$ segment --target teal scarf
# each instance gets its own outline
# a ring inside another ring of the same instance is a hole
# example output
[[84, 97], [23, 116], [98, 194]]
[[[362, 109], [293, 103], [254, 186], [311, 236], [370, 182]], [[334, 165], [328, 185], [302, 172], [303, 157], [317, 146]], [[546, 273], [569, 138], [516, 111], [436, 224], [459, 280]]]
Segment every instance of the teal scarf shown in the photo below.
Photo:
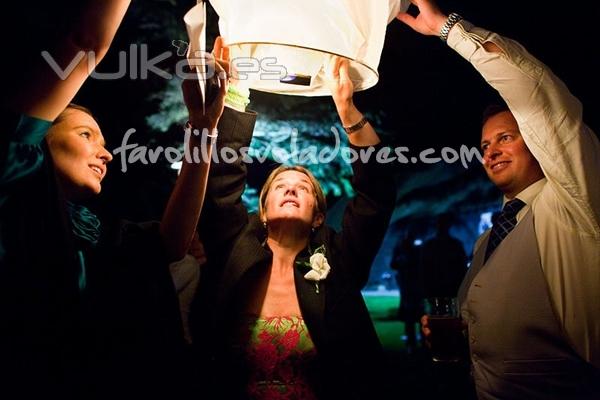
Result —
[[[67, 202], [67, 209], [71, 222], [72, 231], [80, 245], [79, 247], [90, 245], [93, 247], [97, 245], [100, 235], [100, 219], [88, 209], [86, 207], [69, 202]], [[78, 281], [80, 291], [84, 290], [87, 284], [85, 260], [84, 254], [82, 250], [78, 250], [78, 259], [80, 268]]]
[[100, 221], [96, 215], [94, 214], [86, 207], [69, 202], [67, 202], [67, 208], [71, 221], [72, 231], [75, 236], [84, 243], [90, 244], [93, 246], [97, 245], [100, 234]]

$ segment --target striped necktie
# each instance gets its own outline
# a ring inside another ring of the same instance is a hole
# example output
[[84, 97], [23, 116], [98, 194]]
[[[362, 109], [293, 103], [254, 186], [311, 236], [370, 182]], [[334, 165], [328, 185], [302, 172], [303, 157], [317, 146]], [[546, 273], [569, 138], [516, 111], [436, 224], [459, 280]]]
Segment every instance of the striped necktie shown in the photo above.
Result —
[[518, 212], [526, 205], [522, 200], [515, 198], [505, 204], [501, 212], [493, 226], [491, 231], [486, 250], [484, 261], [485, 262], [501, 242], [516, 225], [517, 221], [516, 217]]

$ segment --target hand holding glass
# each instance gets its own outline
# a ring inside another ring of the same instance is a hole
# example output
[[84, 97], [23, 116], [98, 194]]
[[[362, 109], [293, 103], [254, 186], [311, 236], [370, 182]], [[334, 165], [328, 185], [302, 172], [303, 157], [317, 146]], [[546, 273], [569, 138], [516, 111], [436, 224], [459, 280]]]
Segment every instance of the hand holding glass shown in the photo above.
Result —
[[436, 362], [455, 362], [460, 360], [463, 337], [462, 332], [462, 323], [459, 316], [457, 299], [454, 297], [450, 298], [446, 297], [432, 297], [425, 300], [425, 310], [428, 317], [428, 326], [431, 331], [429, 339], [431, 346], [432, 359]]

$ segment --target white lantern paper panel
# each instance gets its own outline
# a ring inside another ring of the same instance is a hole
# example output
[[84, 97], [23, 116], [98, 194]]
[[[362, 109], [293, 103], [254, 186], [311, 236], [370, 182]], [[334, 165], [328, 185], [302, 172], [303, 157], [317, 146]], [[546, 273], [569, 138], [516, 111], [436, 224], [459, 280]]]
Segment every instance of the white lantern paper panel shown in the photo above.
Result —
[[354, 83], [356, 91], [367, 89], [375, 85], [379, 79], [377, 70], [384, 42], [387, 24], [393, 20], [398, 12], [407, 10], [410, 0], [210, 0], [218, 15], [220, 33], [231, 50], [231, 57], [238, 70], [240, 80], [245, 80], [250, 88], [275, 93], [311, 96], [330, 95], [325, 81], [327, 68], [332, 57], [336, 55], [350, 59], [350, 76]]

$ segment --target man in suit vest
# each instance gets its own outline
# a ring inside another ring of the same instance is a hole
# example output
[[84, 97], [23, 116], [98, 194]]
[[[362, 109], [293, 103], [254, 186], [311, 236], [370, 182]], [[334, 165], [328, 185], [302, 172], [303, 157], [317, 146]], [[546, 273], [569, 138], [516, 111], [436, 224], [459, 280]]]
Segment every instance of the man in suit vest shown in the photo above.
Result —
[[[482, 129], [481, 144], [484, 168], [489, 178], [504, 193], [504, 207], [492, 229], [484, 234], [476, 243], [472, 265], [460, 288], [459, 297], [462, 318], [467, 328], [474, 381], [479, 399], [600, 399], [600, 143], [596, 135], [582, 122], [582, 105], [550, 70], [516, 42], [475, 26], [453, 13], [446, 17], [431, 0], [411, 0], [420, 10], [416, 17], [401, 12], [397, 17], [416, 31], [426, 35], [437, 35], [471, 64], [504, 99], [508, 108], [497, 108], [487, 113]], [[425, 326], [425, 336], [431, 331]]]

